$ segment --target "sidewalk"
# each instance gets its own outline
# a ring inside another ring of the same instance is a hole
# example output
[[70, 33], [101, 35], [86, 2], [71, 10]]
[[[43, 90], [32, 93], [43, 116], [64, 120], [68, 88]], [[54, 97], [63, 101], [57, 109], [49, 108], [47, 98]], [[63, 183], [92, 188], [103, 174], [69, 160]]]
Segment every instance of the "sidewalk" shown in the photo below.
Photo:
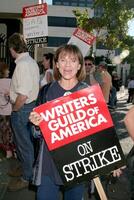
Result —
[[[131, 148], [133, 144], [133, 143], [130, 137], [129, 137], [124, 125], [123, 120], [127, 112], [132, 106], [132, 104], [128, 104], [126, 103], [127, 97], [127, 90], [123, 90], [118, 92], [118, 97], [117, 108], [116, 110], [111, 112], [111, 113], [120, 142], [121, 145], [125, 155], [127, 155]], [[0, 161], [0, 200], [35, 200], [35, 191], [26, 189], [21, 190], [17, 192], [8, 192], [7, 187], [8, 184], [11, 178], [7, 176], [7, 172], [10, 167], [15, 164], [16, 161], [12, 159], [7, 159], [5, 158]], [[108, 182], [102, 180], [103, 188], [104, 186], [104, 191], [106, 192], [108, 200], [130, 200], [129, 181], [129, 174], [128, 176], [129, 170], [126, 168], [124, 171], [123, 175], [119, 178], [117, 184], [113, 183], [115, 182], [107, 183]], [[93, 197], [89, 199], [88, 195], [86, 190], [84, 200], [100, 200], [97, 198]]]
[[0, 200], [2, 200], [3, 199], [7, 189], [7, 185], [9, 181], [9, 178], [6, 174], [8, 167], [8, 163], [6, 159], [4, 160], [0, 160]]
[[126, 98], [128, 94], [128, 89], [123, 86], [119, 89], [121, 90], [117, 92], [117, 98], [118, 100], [122, 99], [126, 99]]

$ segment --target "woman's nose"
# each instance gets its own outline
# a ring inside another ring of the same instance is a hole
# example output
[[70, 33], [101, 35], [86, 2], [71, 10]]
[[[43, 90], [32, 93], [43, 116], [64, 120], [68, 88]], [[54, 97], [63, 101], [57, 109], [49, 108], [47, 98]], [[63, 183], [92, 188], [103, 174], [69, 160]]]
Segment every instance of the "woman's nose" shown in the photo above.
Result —
[[66, 60], [66, 66], [69, 66], [70, 64], [70, 60]]

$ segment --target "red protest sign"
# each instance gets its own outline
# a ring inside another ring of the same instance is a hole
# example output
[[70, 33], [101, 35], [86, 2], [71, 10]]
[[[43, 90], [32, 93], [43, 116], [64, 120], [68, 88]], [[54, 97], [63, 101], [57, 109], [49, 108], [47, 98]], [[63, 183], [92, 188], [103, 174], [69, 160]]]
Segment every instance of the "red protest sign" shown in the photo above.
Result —
[[47, 43], [48, 29], [47, 10], [48, 12], [47, 4], [45, 3], [41, 4], [40, 4], [24, 7], [23, 8], [23, 33], [24, 37], [27, 41], [27, 44], [38, 44]]
[[47, 13], [47, 4], [45, 3], [41, 4], [40, 4], [24, 7], [23, 8], [23, 18], [27, 18], [37, 16], [46, 15]]
[[73, 93], [67, 96], [55, 99], [55, 100], [48, 102], [34, 109], [36, 112], [40, 113], [44, 120], [41, 122], [40, 127], [44, 138], [47, 144], [50, 151], [56, 149], [73, 142], [89, 136], [94, 134], [105, 129], [112, 127], [113, 123], [109, 112], [102, 93], [100, 88], [97, 84], [96, 86], [89, 87]]
[[93, 178], [99, 175], [103, 175], [108, 173], [124, 165], [125, 161], [123, 153], [109, 112], [100, 88], [99, 85], [94, 85], [94, 86], [83, 89], [64, 97], [58, 98], [52, 101], [46, 103], [36, 108], [35, 107], [35, 111], [41, 114], [44, 120], [41, 122], [40, 127], [44, 138], [48, 146], [51, 155], [53, 159], [63, 182], [64, 186], [72, 186], [84, 181], [88, 181]]
[[96, 38], [93, 34], [87, 32], [79, 28], [76, 28], [73, 34], [73, 35], [81, 40], [89, 45], [92, 45]]
[[73, 33], [73, 34], [70, 39], [69, 38], [68, 44], [72, 44], [77, 45], [80, 49], [84, 57], [86, 56], [89, 51], [90, 48], [93, 44], [95, 42], [96, 38], [92, 33], [87, 32], [84, 30], [80, 28], [76, 28]]

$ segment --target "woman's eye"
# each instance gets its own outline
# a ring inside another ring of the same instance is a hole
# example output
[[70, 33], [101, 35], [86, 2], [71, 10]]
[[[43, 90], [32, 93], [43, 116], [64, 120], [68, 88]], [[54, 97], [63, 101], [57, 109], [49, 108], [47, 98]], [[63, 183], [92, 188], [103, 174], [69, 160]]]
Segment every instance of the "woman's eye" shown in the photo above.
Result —
[[76, 63], [75, 62], [77, 61], [73, 59], [72, 62]]

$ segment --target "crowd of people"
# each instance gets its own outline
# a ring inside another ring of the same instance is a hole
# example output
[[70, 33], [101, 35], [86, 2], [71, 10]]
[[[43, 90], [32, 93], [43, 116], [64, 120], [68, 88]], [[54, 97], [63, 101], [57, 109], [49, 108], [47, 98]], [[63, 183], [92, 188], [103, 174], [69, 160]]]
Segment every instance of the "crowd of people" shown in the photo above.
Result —
[[121, 84], [119, 83], [121, 82], [119, 77], [116, 71], [113, 71], [111, 75], [108, 71], [108, 66], [106, 62], [104, 61], [102, 61], [98, 64], [100, 65], [95, 66], [95, 60], [94, 58], [90, 56], [86, 56], [85, 58], [86, 76], [85, 83], [86, 81], [89, 85], [93, 85], [98, 83], [100, 86], [106, 102], [108, 104], [108, 108], [110, 109], [114, 109], [116, 108], [117, 98], [117, 93], [120, 89]]
[[[8, 186], [9, 191], [16, 191], [27, 187], [31, 182], [37, 185], [37, 200], [53, 200], [51, 199], [59, 200], [59, 194], [60, 188], [63, 184], [53, 160], [50, 155], [48, 148], [44, 140], [40, 135], [41, 130], [40, 130], [39, 125], [43, 118], [37, 113], [33, 111], [36, 106], [55, 99], [72, 93], [81, 89], [95, 84], [99, 84], [106, 103], [109, 109], [113, 109], [116, 107], [117, 99], [117, 92], [120, 88], [119, 79], [117, 72], [109, 73], [107, 63], [102, 60], [96, 67], [95, 60], [92, 56], [86, 56], [84, 59], [80, 50], [76, 45], [68, 44], [59, 47], [54, 54], [50, 53], [44, 54], [42, 63], [43, 69], [40, 75], [38, 63], [29, 55], [26, 43], [22, 35], [18, 33], [14, 33], [9, 39], [9, 49], [12, 56], [15, 60], [16, 66], [11, 80], [8, 79], [8, 66], [4, 63], [0, 62], [0, 79], [8, 81], [8, 85], [6, 89], [4, 89], [4, 98], [9, 100], [5, 103], [0, 105], [0, 126], [1, 128], [0, 133], [1, 141], [5, 147], [6, 151], [11, 151], [15, 150], [18, 160], [20, 164], [19, 167], [11, 169], [8, 174], [13, 177], [20, 177], [11, 181]], [[84, 184], [82, 183], [72, 187], [67, 190], [64, 190], [64, 200], [82, 200], [84, 192]], [[129, 133], [134, 139], [132, 122], [130, 122], [131, 116], [134, 112], [133, 109], [124, 120]], [[132, 91], [131, 86], [133, 86], [133, 78], [130, 84], [129, 82], [129, 95], [128, 102], [132, 101]], [[33, 135], [38, 136], [38, 144], [35, 141]], [[3, 109], [7, 109], [8, 104], [8, 113]], [[38, 145], [38, 151], [35, 146]]]

